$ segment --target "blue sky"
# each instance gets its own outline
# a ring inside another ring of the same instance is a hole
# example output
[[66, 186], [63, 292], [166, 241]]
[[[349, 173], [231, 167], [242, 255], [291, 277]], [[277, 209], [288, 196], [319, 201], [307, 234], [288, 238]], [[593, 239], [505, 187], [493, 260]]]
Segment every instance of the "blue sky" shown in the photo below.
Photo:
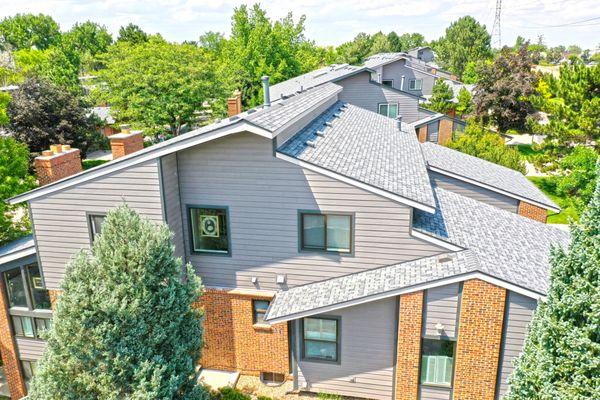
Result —
[[[296, 18], [303, 14], [307, 16], [306, 35], [321, 45], [338, 45], [351, 39], [361, 31], [372, 33], [379, 31], [420, 32], [428, 39], [438, 38], [450, 22], [464, 15], [471, 15], [491, 29], [494, 18], [496, 0], [362, 0], [307, 0], [292, 2], [286, 1], [262, 0], [261, 4], [272, 18], [280, 18], [291, 10]], [[148, 32], [159, 32], [167, 39], [177, 41], [197, 39], [199, 35], [209, 30], [228, 33], [233, 8], [243, 3], [251, 4], [256, 1], [211, 0], [1, 0], [0, 17], [26, 12], [50, 14], [65, 30], [78, 21], [91, 20], [107, 26], [112, 33], [116, 33], [119, 27], [130, 22], [136, 23]], [[513, 44], [517, 34], [533, 40], [542, 33], [548, 45], [573, 44], [592, 49], [600, 45], [600, 0], [503, 0], [502, 33], [502, 44]], [[596, 17], [597, 19], [585, 22], [573, 23]]]

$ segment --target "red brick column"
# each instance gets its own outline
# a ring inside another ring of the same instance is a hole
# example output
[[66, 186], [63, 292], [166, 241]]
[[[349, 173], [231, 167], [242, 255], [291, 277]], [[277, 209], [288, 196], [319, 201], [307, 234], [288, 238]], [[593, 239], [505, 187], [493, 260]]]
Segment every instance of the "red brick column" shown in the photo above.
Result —
[[109, 137], [113, 160], [123, 157], [143, 149], [144, 148], [142, 132], [140, 131], [129, 132], [128, 127], [126, 131], [115, 134]]
[[423, 303], [423, 291], [421, 291], [400, 296], [399, 303], [398, 339], [397, 348], [396, 383], [395, 400], [414, 400], [418, 399], [421, 334]]
[[78, 173], [82, 171], [82, 167], [80, 153], [80, 149], [71, 149], [70, 146], [52, 145], [52, 150], [43, 151], [41, 155], [35, 158], [34, 163], [40, 185], [45, 185], [59, 180]]
[[417, 129], [417, 136], [420, 143], [424, 143], [427, 139], [427, 129], [428, 131], [427, 125], [425, 125], [418, 128]]
[[452, 135], [453, 121], [446, 118], [442, 118], [439, 125], [438, 144], [442, 145], [446, 144], [452, 140]]
[[530, 204], [526, 202], [520, 201], [518, 209], [518, 214], [537, 221], [539, 222], [546, 223], [547, 219], [547, 210], [543, 208]]
[[483, 281], [475, 279], [464, 282], [462, 294], [457, 349], [456, 353], [453, 400], [494, 400], [495, 393], [505, 305], [506, 290]]
[[205, 310], [204, 331], [204, 346], [201, 361], [203, 367], [227, 370], [239, 370], [244, 374], [257, 376], [262, 372], [275, 372], [287, 375], [289, 371], [288, 336], [287, 323], [275, 324], [271, 326], [265, 325], [253, 325], [253, 314], [252, 299], [265, 299], [270, 300], [272, 296], [267, 296], [255, 294], [244, 294], [234, 291], [207, 289], [199, 303]]
[[8, 311], [7, 295], [6, 288], [3, 276], [0, 275], [0, 350], [6, 376], [8, 386], [12, 399], [20, 399], [26, 395], [26, 390], [24, 378], [21, 371], [20, 364], [17, 354], [16, 344], [12, 333]]

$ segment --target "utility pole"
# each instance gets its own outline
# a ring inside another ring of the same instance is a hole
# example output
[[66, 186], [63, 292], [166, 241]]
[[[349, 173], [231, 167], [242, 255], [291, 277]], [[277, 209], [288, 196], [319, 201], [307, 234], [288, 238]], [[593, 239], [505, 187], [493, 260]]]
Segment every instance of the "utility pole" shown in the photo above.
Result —
[[492, 30], [492, 38], [495, 46], [500, 49], [502, 45], [501, 40], [501, 10], [502, 0], [496, 0], [496, 8], [495, 17]]

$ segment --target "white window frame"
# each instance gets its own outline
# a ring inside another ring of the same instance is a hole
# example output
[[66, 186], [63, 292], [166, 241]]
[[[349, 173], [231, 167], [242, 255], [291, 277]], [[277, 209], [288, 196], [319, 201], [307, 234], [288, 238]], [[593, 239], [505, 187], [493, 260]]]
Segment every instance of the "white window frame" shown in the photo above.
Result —
[[[379, 103], [378, 106], [378, 113], [387, 117], [390, 118], [390, 107], [391, 105], [395, 105], [396, 107], [396, 115], [399, 115], [399, 103], [395, 102], [397, 103], [391, 102], [393, 103]], [[382, 114], [381, 111], [381, 107], [383, 106], [387, 106], [387, 114]]]
[[[385, 86], [393, 87], [394, 83], [394, 80], [392, 79], [382, 79], [382, 80], [381, 84]], [[390, 84], [388, 85], [385, 83], [383, 82], [390, 82]]]
[[[422, 90], [423, 79], [410, 79], [409, 82], [409, 90], [416, 91]], [[417, 84], [418, 82], [418, 86]]]

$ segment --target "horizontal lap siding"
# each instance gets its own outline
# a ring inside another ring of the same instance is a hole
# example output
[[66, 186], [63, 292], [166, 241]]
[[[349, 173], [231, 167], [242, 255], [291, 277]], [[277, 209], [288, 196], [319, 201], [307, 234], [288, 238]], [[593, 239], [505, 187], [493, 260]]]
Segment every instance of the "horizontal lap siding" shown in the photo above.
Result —
[[454, 284], [428, 289], [426, 293], [425, 316], [425, 321], [424, 325], [425, 335], [432, 336], [439, 336], [435, 326], [439, 323], [445, 325], [441, 336], [446, 336], [450, 338], [455, 338], [457, 329], [457, 316], [459, 305], [459, 284]]
[[17, 337], [16, 341], [19, 358], [25, 360], [32, 360], [36, 361], [40, 359], [46, 347], [47, 343], [41, 340], [31, 339]]
[[[277, 274], [287, 274], [287, 285], [292, 286], [311, 282], [439, 253], [441, 249], [409, 235], [411, 208], [404, 206], [349, 185], [303, 169], [291, 163], [274, 158], [270, 141], [252, 134], [239, 134], [178, 153], [182, 202], [185, 210], [185, 204], [227, 206], [229, 210], [232, 257], [190, 254], [189, 258], [206, 285], [214, 286], [279, 289], [275, 282]], [[298, 210], [320, 210], [327, 211], [355, 213], [355, 250], [353, 255], [339, 255], [320, 252], [299, 252]], [[189, 241], [187, 211], [184, 215], [185, 238]], [[253, 276], [258, 277], [258, 286], [250, 283]]]
[[513, 364], [515, 360], [521, 353], [523, 345], [527, 335], [527, 328], [531, 320], [537, 304], [535, 300], [513, 292], [509, 292], [508, 296], [506, 318], [504, 330], [504, 338], [500, 358], [500, 363], [498, 397], [502, 397], [508, 391], [508, 379], [514, 368]]
[[[394, 79], [394, 88], [406, 91], [412, 94], [420, 96], [432, 94], [432, 89], [436, 78], [428, 74], [422, 73], [413, 69], [409, 68], [404, 65], [404, 60], [400, 60], [383, 66], [383, 70], [382, 79]], [[411, 79], [422, 79], [422, 90], [409, 90], [409, 83]], [[404, 84], [404, 88], [401, 87], [402, 76], [405, 76]]]
[[[329, 315], [341, 316], [341, 341], [340, 364], [318, 363], [299, 360], [298, 365], [298, 382], [300, 389], [315, 392], [333, 393], [346, 396], [388, 400], [392, 398], [393, 384], [393, 375], [396, 321], [395, 315], [396, 311], [397, 297], [365, 304], [335, 311]], [[299, 341], [301, 337], [298, 331], [297, 337]], [[301, 354], [301, 348], [299, 348], [297, 354]]]
[[176, 154], [171, 154], [161, 159], [161, 164], [162, 184], [164, 193], [165, 211], [167, 223], [174, 235], [173, 240], [175, 247], [175, 256], [184, 258], [185, 253], [184, 244], [182, 216], [180, 203], [177, 164], [177, 158]]
[[49, 289], [59, 289], [65, 272], [65, 268], [74, 253], [80, 249], [90, 247], [90, 242], [86, 212], [104, 213], [125, 202], [140, 214], [156, 222], [163, 222], [158, 170], [156, 161], [152, 161], [86, 182], [32, 201], [30, 205], [34, 223], [39, 255], [43, 269], [45, 283]]
[[513, 213], [517, 213], [518, 207], [518, 200], [490, 190], [441, 174], [429, 171], [429, 176], [433, 183], [440, 187], [468, 197]]
[[408, 95], [399, 93], [381, 86], [370, 83], [370, 75], [367, 71], [345, 79], [336, 83], [344, 88], [339, 95], [340, 100], [374, 112], [378, 112], [378, 105], [382, 103], [399, 103], [399, 108], [398, 113], [402, 116], [404, 122], [410, 123], [418, 119], [418, 98]]
[[433, 387], [421, 386], [420, 391], [420, 400], [450, 400], [452, 397], [452, 390], [449, 388], [441, 388]]

